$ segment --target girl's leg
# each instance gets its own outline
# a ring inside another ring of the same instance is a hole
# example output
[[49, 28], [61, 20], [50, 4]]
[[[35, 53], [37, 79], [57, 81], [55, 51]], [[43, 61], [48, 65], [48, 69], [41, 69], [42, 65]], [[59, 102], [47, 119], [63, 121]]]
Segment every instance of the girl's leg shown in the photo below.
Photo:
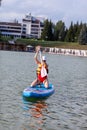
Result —
[[30, 86], [32, 87], [36, 85], [37, 85], [38, 81], [36, 78], [31, 84]]
[[40, 81], [37, 79], [35, 79], [31, 84], [30, 86], [32, 87], [38, 85], [36, 84], [40, 84]]
[[43, 81], [45, 88], [48, 88], [49, 86], [48, 78]]

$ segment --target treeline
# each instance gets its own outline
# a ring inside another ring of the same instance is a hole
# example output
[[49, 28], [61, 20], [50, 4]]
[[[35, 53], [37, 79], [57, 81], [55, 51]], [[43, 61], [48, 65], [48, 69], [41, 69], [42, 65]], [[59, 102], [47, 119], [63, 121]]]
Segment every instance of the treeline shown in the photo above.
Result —
[[56, 41], [71, 42], [79, 42], [79, 44], [83, 44], [86, 45], [87, 43], [87, 27], [86, 23], [82, 23], [81, 21], [80, 25], [78, 21], [76, 24], [75, 23], [74, 25], [72, 21], [69, 28], [66, 28], [65, 23], [63, 21], [59, 21], [55, 24], [51, 22], [51, 20], [49, 21], [48, 19], [44, 21], [44, 28], [42, 33], [41, 38], [48, 41]]

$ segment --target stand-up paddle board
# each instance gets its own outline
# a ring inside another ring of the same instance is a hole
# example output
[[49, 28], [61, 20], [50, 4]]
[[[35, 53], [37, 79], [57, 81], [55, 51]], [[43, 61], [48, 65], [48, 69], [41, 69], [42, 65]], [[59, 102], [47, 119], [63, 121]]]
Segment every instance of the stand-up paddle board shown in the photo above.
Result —
[[30, 86], [24, 89], [23, 93], [23, 97], [28, 100], [30, 101], [43, 100], [47, 98], [53, 94], [55, 90], [54, 91], [54, 86], [51, 84], [50, 83], [48, 88], [46, 88], [45, 89], [44, 84], [39, 84], [41, 85], [37, 85], [33, 87], [30, 87]]

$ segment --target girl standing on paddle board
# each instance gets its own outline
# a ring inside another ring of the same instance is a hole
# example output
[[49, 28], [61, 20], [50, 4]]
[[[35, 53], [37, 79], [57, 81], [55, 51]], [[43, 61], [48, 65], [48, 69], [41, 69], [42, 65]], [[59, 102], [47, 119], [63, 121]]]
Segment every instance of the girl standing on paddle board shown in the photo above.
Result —
[[[49, 83], [48, 82], [48, 75], [47, 77], [48, 71], [48, 66], [46, 62], [46, 57], [45, 56], [41, 56], [40, 47], [41, 46], [37, 46], [36, 48], [36, 52], [34, 57], [35, 61], [38, 66], [37, 71], [36, 69], [37, 77], [31, 84], [31, 86], [34, 86], [38, 84], [43, 83], [46, 88], [48, 88]], [[38, 55], [40, 52], [40, 62], [38, 59]]]

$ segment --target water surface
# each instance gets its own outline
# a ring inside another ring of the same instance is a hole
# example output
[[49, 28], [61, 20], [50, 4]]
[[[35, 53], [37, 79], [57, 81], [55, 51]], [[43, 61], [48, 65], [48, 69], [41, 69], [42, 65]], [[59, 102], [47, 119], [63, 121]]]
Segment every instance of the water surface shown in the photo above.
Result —
[[81, 57], [55, 55], [51, 54], [46, 54], [48, 63], [49, 65], [49, 79], [50, 83], [54, 84], [55, 88], [55, 94], [46, 100], [42, 102], [32, 103], [27, 103], [22, 100], [22, 92], [36, 77], [35, 70], [37, 66], [34, 62], [33, 57], [34, 57], [34, 53], [4, 51], [0, 51], [0, 130], [87, 130], [87, 58]]

